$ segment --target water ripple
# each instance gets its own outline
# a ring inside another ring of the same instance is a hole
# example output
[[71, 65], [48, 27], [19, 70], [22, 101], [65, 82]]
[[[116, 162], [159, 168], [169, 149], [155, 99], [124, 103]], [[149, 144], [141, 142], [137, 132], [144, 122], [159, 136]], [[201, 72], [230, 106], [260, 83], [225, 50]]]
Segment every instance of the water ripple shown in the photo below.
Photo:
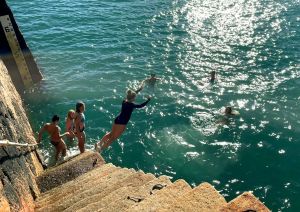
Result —
[[[150, 94], [154, 97], [146, 109], [135, 111], [125, 133], [104, 155], [106, 160], [121, 166], [140, 168], [147, 172], [169, 175], [175, 179], [183, 178], [193, 185], [206, 181], [211, 182], [229, 200], [246, 190], [251, 190], [273, 210], [300, 210], [296, 198], [299, 194], [298, 143], [300, 109], [298, 104], [300, 97], [298, 89], [300, 83], [299, 64], [300, 41], [299, 0], [282, 1], [210, 0], [123, 1], [119, 0], [43, 1], [8, 0], [24, 35], [45, 77], [40, 86], [30, 90], [26, 99], [30, 118], [35, 131], [55, 112], [64, 117], [67, 110], [74, 107], [74, 102], [81, 98], [87, 105], [87, 147], [92, 148], [94, 142], [101, 138], [111, 127], [112, 120], [119, 112], [121, 103], [127, 88], [137, 88], [140, 82], [151, 73], [155, 73], [162, 79], [153, 92], [149, 89], [145, 89], [138, 98], [136, 102], [142, 102], [144, 96]], [[240, 111], [237, 117], [224, 117], [224, 108], [229, 105]], [[50, 145], [45, 143], [42, 149], [48, 160], [53, 150]], [[210, 71], [217, 71], [216, 83], [209, 83]], [[70, 145], [70, 152], [77, 151], [76, 145]]]

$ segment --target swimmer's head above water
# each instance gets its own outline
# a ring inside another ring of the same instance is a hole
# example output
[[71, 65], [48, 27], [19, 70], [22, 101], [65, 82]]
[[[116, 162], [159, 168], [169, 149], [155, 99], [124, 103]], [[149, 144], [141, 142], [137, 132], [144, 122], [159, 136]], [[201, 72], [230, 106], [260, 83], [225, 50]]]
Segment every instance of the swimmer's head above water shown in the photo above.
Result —
[[136, 92], [132, 91], [133, 90], [128, 90], [127, 93], [127, 97], [126, 98], [128, 102], [133, 102], [135, 100], [136, 96]]
[[151, 78], [153, 78], [157, 75], [154, 73], [152, 73], [150, 74]]
[[225, 114], [227, 115], [231, 115], [232, 113], [232, 107], [226, 107], [225, 110]]
[[239, 112], [235, 110], [233, 110], [231, 106], [227, 106], [225, 109], [225, 115], [239, 115]]

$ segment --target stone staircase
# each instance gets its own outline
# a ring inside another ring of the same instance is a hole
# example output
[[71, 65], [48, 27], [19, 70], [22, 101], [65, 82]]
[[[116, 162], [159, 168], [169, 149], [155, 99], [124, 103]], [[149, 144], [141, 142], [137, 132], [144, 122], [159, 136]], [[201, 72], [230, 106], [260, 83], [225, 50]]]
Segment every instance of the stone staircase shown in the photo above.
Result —
[[[50, 189], [41, 194], [36, 200], [36, 206], [35, 211], [40, 212], [51, 212], [64, 211], [69, 212], [78, 211], [82, 212], [91, 211], [169, 211], [266, 211], [270, 211], [263, 204], [250, 193], [245, 193], [232, 201], [227, 203], [223, 196], [212, 186], [207, 183], [203, 183], [193, 189], [182, 179], [173, 182], [166, 176], [155, 177], [154, 175], [131, 169], [117, 167], [110, 163], [106, 164], [100, 163], [93, 168], [78, 176], [73, 179], [63, 183], [59, 182], [57, 187], [50, 186]], [[96, 153], [89, 152], [80, 155], [81, 159], [75, 158], [67, 162], [48, 171], [45, 175], [60, 178], [64, 176], [57, 175], [57, 170], [64, 164], [65, 168], [69, 164], [81, 164], [82, 160], [88, 161], [91, 157], [91, 162], [95, 160]], [[42, 175], [40, 178], [44, 180], [50, 179]], [[48, 182], [43, 182], [38, 185], [44, 186]], [[71, 168], [68, 172], [73, 172]], [[71, 174], [63, 173], [68, 176]]]

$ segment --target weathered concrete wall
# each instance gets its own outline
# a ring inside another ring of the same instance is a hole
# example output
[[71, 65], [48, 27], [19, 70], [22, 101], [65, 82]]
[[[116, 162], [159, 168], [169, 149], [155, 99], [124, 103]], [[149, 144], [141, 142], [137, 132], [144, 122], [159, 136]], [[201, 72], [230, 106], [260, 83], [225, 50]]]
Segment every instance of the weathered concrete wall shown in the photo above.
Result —
[[[34, 205], [34, 200], [39, 194], [39, 190], [35, 181], [35, 177], [41, 173], [43, 169], [35, 150], [27, 147], [14, 147], [0, 147], [0, 211], [33, 211]], [[22, 101], [12, 82], [12, 81], [4, 64], [0, 59], [0, 140], [4, 139], [8, 139], [9, 141], [21, 143], [34, 143], [36, 142], [30, 125], [28, 119], [24, 110]]]
[[42, 75], [40, 72], [36, 62], [19, 28], [12, 12], [8, 5], [7, 6], [6, 0], [0, 0], [0, 16], [4, 16], [8, 15], [10, 19], [12, 26], [13, 30], [10, 30], [10, 28], [3, 28], [2, 23], [0, 23], [0, 59], [2, 60], [9, 71], [9, 73], [16, 88], [21, 94], [26, 87], [23, 82], [20, 72], [21, 72], [20, 67], [17, 65], [15, 56], [14, 56], [13, 52], [15, 53], [16, 49], [12, 49], [9, 43], [5, 34], [5, 31], [13, 31], [16, 36], [19, 46], [22, 52], [23, 56], [25, 60], [24, 66], [27, 66], [28, 70], [30, 74], [29, 74], [32, 80], [32, 83], [38, 83], [42, 79]]

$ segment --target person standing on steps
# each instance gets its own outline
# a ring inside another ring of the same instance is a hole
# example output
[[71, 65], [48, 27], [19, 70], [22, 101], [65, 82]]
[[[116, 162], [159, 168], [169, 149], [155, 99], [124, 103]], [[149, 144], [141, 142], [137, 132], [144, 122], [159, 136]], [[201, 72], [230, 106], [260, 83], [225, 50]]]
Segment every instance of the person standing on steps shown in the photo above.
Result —
[[66, 146], [62, 138], [63, 136], [68, 135], [69, 135], [69, 132], [67, 132], [61, 135], [60, 132], [61, 130], [59, 126], [58, 127], [59, 121], [59, 116], [55, 115], [52, 118], [52, 122], [50, 123], [46, 123], [40, 130], [38, 136], [38, 141], [36, 142], [40, 143], [42, 138], [42, 134], [47, 131], [50, 135], [50, 139], [51, 143], [55, 148], [56, 149], [55, 158], [56, 162], [58, 159], [60, 154], [62, 154], [62, 158], [66, 156]]
[[85, 105], [82, 101], [78, 101], [76, 105], [75, 125], [75, 134], [78, 140], [78, 146], [81, 154], [82, 153], [85, 151], [85, 140], [86, 136], [84, 131], [85, 129], [85, 116], [83, 112], [85, 111]]
[[75, 132], [74, 134], [75, 126], [75, 122], [74, 124], [75, 116], [76, 114], [74, 110], [69, 110], [67, 114], [66, 121], [66, 132], [69, 132], [69, 135], [67, 137], [69, 141], [73, 141], [73, 140], [75, 137]]
[[126, 126], [130, 119], [132, 113], [135, 108], [142, 108], [147, 105], [151, 98], [150, 96], [147, 97], [147, 101], [141, 104], [135, 104], [134, 102], [136, 97], [136, 93], [132, 90], [128, 90], [126, 99], [122, 101], [122, 106], [120, 114], [115, 118], [112, 128], [112, 130], [105, 135], [103, 137], [99, 142], [95, 144], [95, 149], [98, 153], [105, 149], [113, 143], [113, 141], [120, 137], [125, 130]]

